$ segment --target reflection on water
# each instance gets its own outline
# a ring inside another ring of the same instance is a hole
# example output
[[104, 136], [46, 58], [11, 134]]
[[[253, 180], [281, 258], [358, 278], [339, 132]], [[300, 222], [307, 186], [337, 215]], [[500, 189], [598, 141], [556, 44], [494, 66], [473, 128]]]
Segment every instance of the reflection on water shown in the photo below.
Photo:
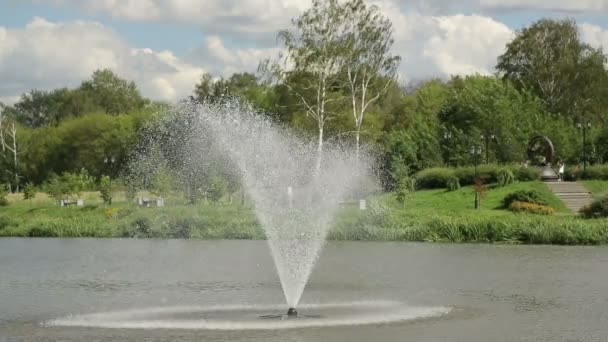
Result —
[[[448, 315], [432, 319], [394, 322], [381, 324], [308, 328], [300, 327], [279, 331], [249, 330], [244, 331], [113, 329], [63, 326], [45, 327], [40, 323], [67, 317], [86, 317], [91, 314], [158, 307], [165, 311], [175, 307], [282, 306], [283, 295], [266, 243], [262, 241], [163, 241], [72, 239], [0, 239], [0, 338], [33, 341], [175, 341], [471, 341], [604, 341], [608, 333], [608, 302], [605, 297], [608, 292], [608, 248], [583, 247], [458, 245], [383, 243], [329, 243], [304, 293], [303, 304], [314, 305], [340, 302], [381, 301], [401, 302], [407, 307], [454, 308]], [[202, 316], [177, 315], [172, 318], [187, 319]], [[270, 312], [254, 312], [253, 319]], [[151, 318], [167, 320], [166, 313]]]

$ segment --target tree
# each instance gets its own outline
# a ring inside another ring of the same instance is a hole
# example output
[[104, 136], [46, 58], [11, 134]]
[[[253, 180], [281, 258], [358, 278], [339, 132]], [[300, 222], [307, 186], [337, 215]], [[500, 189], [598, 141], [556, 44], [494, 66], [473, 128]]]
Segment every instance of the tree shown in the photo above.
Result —
[[528, 89], [542, 99], [548, 111], [554, 114], [568, 115], [572, 118], [592, 114], [596, 116], [608, 107], [608, 73], [604, 66], [606, 59], [601, 49], [594, 49], [589, 45], [582, 42], [575, 21], [571, 20], [562, 20], [542, 19], [517, 33], [516, 37], [507, 46], [506, 52], [498, 58], [497, 70], [502, 74], [504, 79], [512, 81], [518, 89]]
[[17, 139], [17, 128], [15, 122], [4, 122], [3, 111], [0, 111], [0, 143], [4, 157], [8, 154], [12, 162], [11, 168], [6, 170], [11, 174], [15, 192], [19, 192], [19, 181], [20, 179], [19, 174], [18, 155], [19, 153]]
[[36, 187], [30, 182], [26, 183], [23, 189], [23, 196], [25, 200], [31, 200], [35, 198], [37, 193]]
[[112, 198], [113, 184], [112, 180], [109, 176], [105, 175], [103, 175], [100, 180], [99, 187], [100, 194], [103, 201], [107, 204], [111, 205], [112, 203]]
[[283, 30], [279, 33], [278, 37], [286, 49], [286, 53], [283, 57], [282, 64], [277, 63], [271, 67], [280, 82], [286, 86], [297, 96], [307, 115], [316, 121], [318, 137], [317, 149], [318, 153], [316, 167], [317, 171], [321, 166], [325, 125], [336, 113], [330, 110], [329, 105], [342, 98], [337, 88], [344, 59], [344, 42], [340, 41], [339, 28], [343, 25], [346, 13], [338, 0], [313, 0], [312, 7], [296, 18], [292, 19], [292, 30]]
[[96, 70], [93, 74], [90, 80], [85, 81], [81, 84], [80, 89], [88, 94], [93, 100], [93, 102], [107, 114], [115, 115], [143, 108], [147, 102], [141, 95], [134, 82], [120, 78], [115, 73], [108, 69]]
[[360, 134], [364, 116], [370, 104], [378, 100], [394, 81], [400, 57], [391, 55], [391, 49], [394, 41], [392, 37], [392, 23], [384, 16], [380, 12], [377, 6], [367, 6], [364, 0], [350, 0], [343, 4], [346, 14], [343, 31], [346, 45], [343, 51], [348, 53], [344, 67], [347, 75], [348, 90], [350, 94], [356, 134], [356, 152], [358, 158], [360, 147]]

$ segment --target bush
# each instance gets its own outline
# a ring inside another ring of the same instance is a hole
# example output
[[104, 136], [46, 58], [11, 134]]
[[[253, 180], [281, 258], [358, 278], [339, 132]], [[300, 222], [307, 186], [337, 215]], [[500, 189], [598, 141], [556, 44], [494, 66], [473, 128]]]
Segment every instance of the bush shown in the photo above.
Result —
[[540, 179], [540, 175], [537, 169], [533, 167], [521, 167], [516, 170], [515, 174], [515, 178], [519, 181], [525, 182], [526, 181], [533, 181], [538, 180]]
[[416, 179], [406, 175], [397, 180], [395, 192], [396, 194], [396, 198], [399, 203], [404, 203], [406, 198], [408, 194], [415, 191], [416, 187]]
[[216, 176], [212, 176], [209, 180], [207, 187], [207, 193], [210, 200], [214, 202], [218, 202], [222, 198], [226, 191], [227, 186], [225, 181], [222, 177]]
[[6, 197], [8, 194], [8, 188], [6, 185], [2, 184], [0, 184], [0, 206], [7, 206], [9, 205], [8, 201]]
[[36, 188], [32, 183], [28, 182], [29, 183], [26, 183], [23, 189], [23, 195], [25, 200], [30, 200], [35, 198], [37, 193], [37, 189]]
[[112, 203], [112, 194], [113, 186], [112, 181], [110, 177], [105, 175], [101, 177], [101, 178], [99, 186], [99, 190], [101, 194], [101, 198], [102, 198], [105, 204], [107, 204], [111, 205]]
[[124, 234], [125, 237], [136, 238], [149, 238], [153, 236], [152, 227], [152, 222], [149, 218], [141, 217], [143, 218], [138, 218], [133, 221]]
[[534, 214], [546, 215], [550, 215], [554, 213], [554, 209], [545, 205], [536, 204], [527, 202], [514, 201], [509, 205], [509, 210], [516, 212], [522, 212]]
[[583, 217], [588, 218], [608, 218], [608, 195], [604, 196], [599, 198], [593, 201], [591, 204], [581, 208], [580, 212]]
[[483, 164], [485, 165], [480, 165], [477, 168], [473, 167], [463, 167], [455, 169], [455, 174], [458, 178], [461, 185], [471, 185], [475, 184], [475, 178], [478, 178], [482, 180], [484, 184], [495, 183], [497, 180], [497, 172], [500, 166], [493, 164]]
[[542, 194], [535, 190], [522, 190], [515, 192], [508, 195], [503, 199], [503, 208], [509, 208], [513, 202], [523, 202], [540, 205], [547, 206], [549, 202]]
[[512, 171], [508, 169], [504, 168], [497, 170], [497, 177], [496, 175], [498, 186], [503, 187], [512, 184], [514, 181], [514, 176]]
[[454, 176], [447, 180], [447, 187], [448, 191], [455, 191], [459, 189], [460, 189], [460, 183], [458, 178]]
[[192, 230], [196, 224], [196, 220], [192, 218], [180, 218], [170, 223], [169, 232], [168, 234], [170, 238], [181, 239], [190, 239], [192, 236]]
[[586, 171], [583, 171], [583, 166], [571, 167], [567, 167], [565, 170], [564, 179], [570, 181], [576, 181], [580, 179], [589, 180], [608, 180], [608, 164], [601, 164], [599, 165], [588, 166]]
[[416, 179], [417, 185], [420, 189], [429, 189], [446, 188], [449, 179], [455, 176], [453, 169], [445, 168], [431, 168], [420, 171], [413, 177]]

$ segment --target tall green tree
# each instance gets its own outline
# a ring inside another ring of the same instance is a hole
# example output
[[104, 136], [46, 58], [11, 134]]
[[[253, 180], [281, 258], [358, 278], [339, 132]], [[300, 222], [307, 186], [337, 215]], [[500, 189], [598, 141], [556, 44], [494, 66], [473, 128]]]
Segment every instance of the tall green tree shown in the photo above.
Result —
[[148, 102], [141, 95], [137, 87], [133, 81], [128, 81], [121, 78], [108, 68], [101, 70], [96, 70], [93, 74], [90, 80], [86, 80], [81, 84], [80, 89], [88, 94], [93, 100], [96, 105], [108, 114], [114, 115], [126, 113], [135, 110], [143, 108]]
[[597, 116], [608, 107], [608, 74], [605, 69], [606, 57], [601, 49], [596, 49], [581, 41], [579, 32], [575, 21], [568, 19], [564, 20], [542, 19], [518, 32], [515, 38], [507, 46], [506, 52], [498, 58], [497, 70], [503, 75], [504, 79], [512, 81], [518, 89], [528, 89], [542, 99], [548, 111], [555, 114], [565, 115], [575, 118], [582, 116]]

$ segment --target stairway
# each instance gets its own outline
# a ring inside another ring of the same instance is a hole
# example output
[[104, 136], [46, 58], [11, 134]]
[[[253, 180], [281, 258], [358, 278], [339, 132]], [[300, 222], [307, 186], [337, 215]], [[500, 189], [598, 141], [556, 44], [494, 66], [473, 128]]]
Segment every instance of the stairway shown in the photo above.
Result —
[[579, 213], [579, 209], [591, 203], [593, 199], [591, 192], [578, 182], [562, 182], [552, 181], [545, 183], [556, 196], [565, 203], [567, 207], [575, 213]]

